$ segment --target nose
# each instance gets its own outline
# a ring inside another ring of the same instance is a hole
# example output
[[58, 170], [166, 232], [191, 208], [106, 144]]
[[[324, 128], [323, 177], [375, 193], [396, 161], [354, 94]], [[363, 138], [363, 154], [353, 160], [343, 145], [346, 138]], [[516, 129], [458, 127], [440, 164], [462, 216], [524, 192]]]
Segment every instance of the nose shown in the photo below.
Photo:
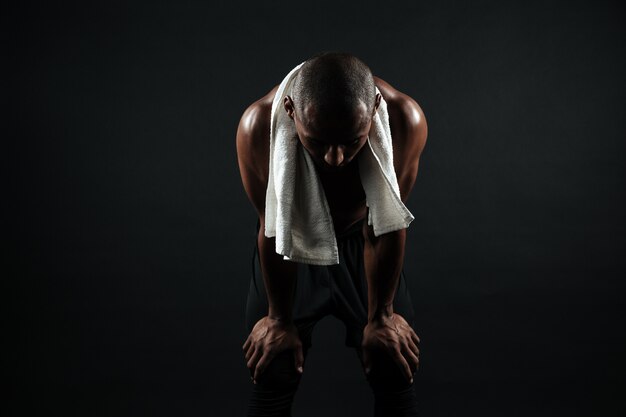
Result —
[[344, 149], [343, 145], [331, 145], [326, 153], [324, 158], [327, 163], [332, 166], [339, 166], [343, 162], [344, 158]]

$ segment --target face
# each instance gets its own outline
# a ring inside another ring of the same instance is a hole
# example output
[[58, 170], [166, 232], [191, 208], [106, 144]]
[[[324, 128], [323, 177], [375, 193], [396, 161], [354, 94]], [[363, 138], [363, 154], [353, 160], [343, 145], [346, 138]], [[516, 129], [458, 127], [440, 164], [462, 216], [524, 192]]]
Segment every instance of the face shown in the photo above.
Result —
[[290, 117], [294, 120], [299, 139], [303, 146], [309, 153], [319, 169], [323, 172], [328, 173], [338, 172], [344, 169], [352, 161], [366, 143], [372, 123], [372, 119], [380, 101], [380, 94], [377, 94], [375, 107], [372, 113], [367, 112], [366, 104], [362, 102], [355, 108], [348, 111], [337, 112], [329, 111], [324, 113], [310, 105], [305, 107], [302, 115], [296, 112], [291, 97], [286, 96], [284, 102], [285, 108]]

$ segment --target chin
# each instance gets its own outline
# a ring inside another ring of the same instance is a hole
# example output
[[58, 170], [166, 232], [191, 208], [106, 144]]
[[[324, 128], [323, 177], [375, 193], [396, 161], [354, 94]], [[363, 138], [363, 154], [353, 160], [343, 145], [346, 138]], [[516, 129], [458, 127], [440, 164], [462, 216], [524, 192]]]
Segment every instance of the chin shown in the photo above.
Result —
[[336, 172], [340, 172], [344, 170], [346, 168], [347, 164], [345, 165], [334, 167], [326, 165], [321, 165], [320, 168], [325, 172], [331, 172], [329, 173]]

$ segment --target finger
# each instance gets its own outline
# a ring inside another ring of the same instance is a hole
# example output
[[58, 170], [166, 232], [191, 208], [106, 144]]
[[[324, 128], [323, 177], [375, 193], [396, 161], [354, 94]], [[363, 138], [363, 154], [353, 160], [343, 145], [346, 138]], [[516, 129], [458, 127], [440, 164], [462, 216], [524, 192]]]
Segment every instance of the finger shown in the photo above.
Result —
[[296, 369], [299, 373], [303, 373], [303, 367], [304, 361], [303, 348], [301, 344], [298, 344], [298, 345], [295, 350], [295, 365]]
[[252, 340], [251, 335], [249, 335], [246, 340], [242, 348], [245, 351], [247, 351], [250, 345]]
[[368, 376], [371, 371], [371, 367], [369, 350], [364, 348], [362, 348], [362, 358], [364, 370]]
[[245, 355], [245, 359], [247, 362], [254, 353], [257, 350], [256, 345], [252, 345], [248, 350]]
[[273, 356], [266, 352], [263, 355], [257, 364], [256, 367], [254, 375], [254, 380], [256, 381], [260, 375], [264, 372], [266, 368], [271, 361]]
[[262, 353], [260, 348], [255, 349], [255, 350], [250, 358], [247, 363], [247, 367], [251, 370], [255, 370], [256, 365], [260, 358]]
[[413, 338], [414, 342], [414, 343], [419, 344], [421, 342], [420, 339], [412, 328], [411, 329], [411, 337]]
[[399, 348], [393, 350], [393, 357], [399, 367], [406, 377], [408, 381], [412, 383], [413, 382], [412, 373], [408, 364], [401, 352]]
[[412, 339], [410, 338], [409, 338], [407, 343], [413, 353], [417, 356], [419, 356], [419, 349]]
[[412, 369], [416, 370], [419, 365], [419, 357], [415, 354], [413, 352], [408, 344], [405, 344], [403, 348], [403, 353], [405, 357], [412, 366], [411, 365], [412, 373], [411, 371], [412, 375], [415, 371]]

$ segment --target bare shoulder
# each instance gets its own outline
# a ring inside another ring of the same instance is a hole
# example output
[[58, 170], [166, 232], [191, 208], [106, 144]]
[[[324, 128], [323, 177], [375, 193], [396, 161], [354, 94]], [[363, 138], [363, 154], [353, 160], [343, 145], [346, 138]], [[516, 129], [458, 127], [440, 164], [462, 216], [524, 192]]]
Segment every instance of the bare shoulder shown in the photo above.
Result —
[[410, 193], [416, 178], [421, 154], [425, 146], [428, 133], [426, 118], [419, 104], [410, 96], [394, 88], [390, 84], [378, 77], [374, 76], [375, 83], [386, 102], [389, 115], [389, 120], [393, 144], [393, 155], [394, 165], [400, 188], [402, 200], [406, 201]]
[[263, 216], [269, 171], [270, 118], [272, 101], [279, 86], [275, 86], [271, 91], [248, 106], [243, 113], [239, 122], [236, 135], [236, 146], [238, 162], [244, 188], [249, 198], [261, 217]]
[[264, 96], [249, 105], [244, 111], [239, 121], [237, 133], [237, 140], [238, 152], [247, 150], [248, 147], [257, 147], [261, 146], [265, 143], [264, 136], [269, 137], [269, 131], [271, 110], [272, 102], [278, 86], [276, 86]]
[[426, 119], [422, 109], [415, 99], [408, 95], [396, 89], [387, 82], [378, 77], [374, 76], [375, 83], [387, 103], [390, 119], [395, 118], [397, 123], [416, 129], [426, 129]]

